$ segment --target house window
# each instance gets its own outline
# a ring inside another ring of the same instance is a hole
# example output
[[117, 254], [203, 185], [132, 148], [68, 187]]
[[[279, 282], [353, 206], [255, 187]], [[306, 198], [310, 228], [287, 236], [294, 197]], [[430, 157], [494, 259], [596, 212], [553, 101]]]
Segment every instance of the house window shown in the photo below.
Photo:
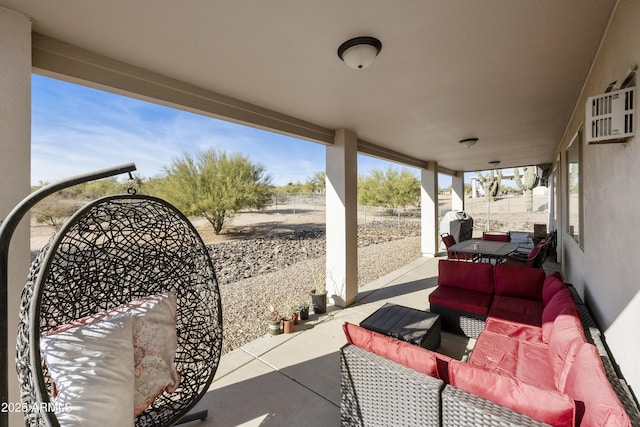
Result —
[[582, 193], [581, 188], [581, 168], [580, 166], [582, 154], [582, 147], [583, 131], [581, 129], [576, 136], [570, 145], [567, 150], [567, 232], [582, 248], [583, 244], [583, 233], [582, 229], [583, 221]]

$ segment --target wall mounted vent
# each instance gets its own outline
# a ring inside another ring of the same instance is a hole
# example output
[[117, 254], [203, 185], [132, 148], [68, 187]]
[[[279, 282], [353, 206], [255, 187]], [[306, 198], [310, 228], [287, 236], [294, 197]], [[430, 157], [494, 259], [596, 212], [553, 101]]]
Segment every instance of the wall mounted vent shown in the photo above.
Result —
[[624, 142], [630, 137], [634, 136], [636, 126], [635, 121], [636, 117], [635, 98], [635, 87], [632, 87], [606, 93], [600, 95], [589, 97], [586, 104], [586, 142], [590, 144]]

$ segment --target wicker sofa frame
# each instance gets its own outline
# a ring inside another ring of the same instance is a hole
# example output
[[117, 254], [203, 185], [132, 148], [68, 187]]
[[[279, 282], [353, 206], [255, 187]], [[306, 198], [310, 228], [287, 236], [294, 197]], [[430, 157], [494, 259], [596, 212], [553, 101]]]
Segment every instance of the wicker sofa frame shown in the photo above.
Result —
[[[440, 380], [418, 372], [348, 343], [341, 350], [341, 420], [343, 426], [384, 426], [388, 425], [462, 427], [493, 426], [542, 426], [547, 425], [517, 412], [452, 386], [446, 385]], [[608, 379], [634, 426], [640, 426], [640, 410], [635, 396], [620, 373], [608, 348], [603, 334], [596, 324], [589, 310], [580, 297], [573, 286], [569, 286], [580, 313], [587, 340], [598, 349]], [[425, 415], [423, 411], [431, 411], [431, 416]]]

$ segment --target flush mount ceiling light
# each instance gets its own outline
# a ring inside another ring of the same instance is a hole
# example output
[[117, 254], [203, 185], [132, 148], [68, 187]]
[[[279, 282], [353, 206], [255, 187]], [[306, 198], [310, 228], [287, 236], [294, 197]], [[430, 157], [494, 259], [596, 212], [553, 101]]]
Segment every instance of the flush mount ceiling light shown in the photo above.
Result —
[[350, 68], [357, 69], [365, 68], [372, 63], [381, 50], [382, 46], [381, 42], [377, 39], [372, 37], [357, 37], [344, 42], [338, 49], [337, 54]]
[[499, 165], [502, 162], [499, 160], [491, 160], [493, 161], [489, 161], [488, 163], [495, 166]]
[[463, 145], [465, 148], [469, 148], [473, 146], [478, 140], [478, 138], [467, 138], [459, 141], [459, 143]]

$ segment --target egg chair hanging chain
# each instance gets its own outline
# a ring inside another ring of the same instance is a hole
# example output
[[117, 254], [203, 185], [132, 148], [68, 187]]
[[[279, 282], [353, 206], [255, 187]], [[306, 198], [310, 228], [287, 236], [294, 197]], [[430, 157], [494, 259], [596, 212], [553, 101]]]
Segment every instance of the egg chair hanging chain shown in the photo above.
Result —
[[135, 179], [131, 172], [129, 172], [129, 185], [127, 189], [127, 193], [131, 195], [135, 195], [137, 194], [137, 190], [135, 187]]

